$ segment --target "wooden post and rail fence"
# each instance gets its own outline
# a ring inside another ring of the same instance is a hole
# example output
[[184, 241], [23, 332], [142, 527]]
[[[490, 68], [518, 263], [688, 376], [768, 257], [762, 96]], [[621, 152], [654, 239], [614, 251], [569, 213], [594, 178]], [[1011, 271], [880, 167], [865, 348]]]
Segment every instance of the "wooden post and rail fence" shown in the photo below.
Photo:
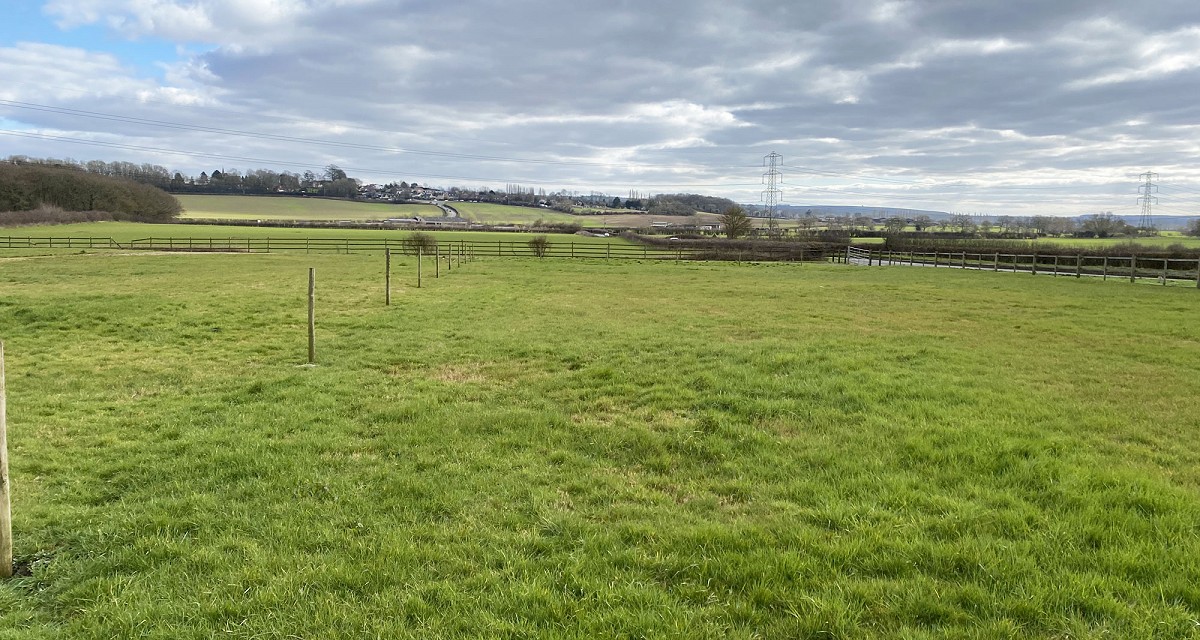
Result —
[[[441, 257], [445, 259], [447, 271], [474, 257], [506, 257], [626, 260], [673, 260], [822, 261], [869, 266], [920, 266], [1031, 273], [1073, 277], [1128, 278], [1132, 282], [1150, 279], [1163, 284], [1187, 281], [1200, 288], [1200, 258], [1168, 258], [1145, 256], [1102, 256], [991, 252], [903, 251], [850, 246], [842, 250], [801, 246], [771, 245], [752, 249], [714, 246], [595, 243], [552, 240], [538, 252], [525, 241], [457, 241], [443, 243], [433, 251], [436, 278], [440, 276]], [[375, 251], [417, 255], [418, 249], [401, 238], [206, 238], [150, 237], [121, 242], [108, 237], [50, 237], [0, 236], [0, 249], [122, 249], [136, 251], [232, 252], [245, 253], [294, 251], [346, 253]]]

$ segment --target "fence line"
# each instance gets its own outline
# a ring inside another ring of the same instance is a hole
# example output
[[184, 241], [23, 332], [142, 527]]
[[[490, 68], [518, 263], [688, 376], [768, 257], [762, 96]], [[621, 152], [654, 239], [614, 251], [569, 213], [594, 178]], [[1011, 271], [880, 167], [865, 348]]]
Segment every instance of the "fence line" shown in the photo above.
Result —
[[864, 266], [905, 266], [948, 267], [964, 269], [1030, 273], [1064, 277], [1128, 278], [1132, 282], [1142, 279], [1153, 279], [1165, 285], [1169, 282], [1193, 282], [1200, 289], [1200, 258], [1169, 258], [1129, 256], [1120, 257], [1075, 255], [1071, 256], [1028, 254], [949, 252], [918, 252], [850, 247], [841, 262]]
[[[441, 240], [437, 243], [446, 249], [449, 256], [473, 254], [477, 257], [518, 257], [683, 260], [813, 261], [827, 259], [826, 249], [809, 246], [771, 246], [747, 248], [643, 245], [606, 243], [549, 242], [537, 250], [526, 241]], [[0, 237], [0, 248], [68, 248], [114, 248], [134, 250], [253, 253], [287, 251], [324, 252], [343, 253], [385, 251], [415, 255], [418, 245], [405, 238], [251, 238], [227, 237], [151, 237], [135, 239], [122, 243], [106, 237]]]
[[[828, 252], [819, 248], [800, 246], [773, 246], [744, 249], [725, 247], [664, 246], [564, 242], [549, 242], [542, 250], [542, 257], [577, 259], [639, 259], [703, 261], [708, 260], [832, 261], [837, 263], [870, 266], [920, 266], [1015, 272], [1071, 277], [1129, 278], [1131, 282], [1154, 278], [1162, 283], [1188, 281], [1200, 288], [1200, 258], [1168, 258], [1129, 256], [1068, 256], [1010, 253], [928, 252], [900, 251], [854, 247]], [[292, 251], [349, 253], [391, 250], [416, 256], [417, 246], [404, 238], [266, 238], [210, 237], [204, 238], [148, 237], [121, 243], [110, 237], [15, 237], [0, 237], [0, 248], [114, 249], [170, 251], [259, 252]], [[451, 248], [453, 252], [472, 253], [476, 256], [517, 257], [539, 257], [536, 249], [521, 241], [442, 240], [440, 244]]]

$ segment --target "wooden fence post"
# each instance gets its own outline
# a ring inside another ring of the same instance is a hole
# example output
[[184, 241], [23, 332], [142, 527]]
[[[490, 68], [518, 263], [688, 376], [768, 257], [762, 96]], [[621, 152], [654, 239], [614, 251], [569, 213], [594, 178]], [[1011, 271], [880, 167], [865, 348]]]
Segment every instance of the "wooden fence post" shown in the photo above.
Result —
[[1102, 277], [1102, 281], [1106, 281], [1108, 273], [1108, 256], [1103, 256]]
[[1200, 288], [1200, 259], [1198, 259], [1197, 264], [1197, 269], [1196, 286], [1199, 290]]
[[391, 298], [390, 280], [391, 268], [391, 254], [389, 248], [385, 248], [385, 306], [390, 306]]
[[1081, 278], [1081, 272], [1082, 258], [1081, 254], [1077, 254], [1076, 269], [1075, 278]]
[[1137, 269], [1136, 260], [1136, 255], [1132, 255], [1130, 259], [1131, 263], [1130, 278], [1130, 282], [1134, 284], [1136, 277], [1136, 267]]
[[1163, 270], [1161, 278], [1163, 287], [1167, 284], [1169, 272], [1168, 267], [1169, 263], [1168, 259], [1163, 258]]
[[315, 364], [316, 347], [315, 334], [315, 268], [310, 267], [309, 272], [308, 297], [308, 364]]
[[936, 249], [933, 253], [933, 266], [935, 269], [938, 265], [939, 257], [939, 253]]
[[435, 245], [435, 279], [440, 278], [440, 246]]
[[4, 343], [0, 341], [0, 579], [11, 578], [13, 574], [11, 516], [10, 482], [8, 464], [6, 422], [6, 393], [4, 347]]
[[1056, 278], [1059, 274], [1059, 257], [1057, 254], [1054, 257], [1053, 270], [1053, 274]]
[[998, 272], [999, 259], [999, 254], [997, 251], [995, 254], [994, 252], [993, 270], [994, 272]]
[[1031, 271], [1032, 275], [1037, 275], [1037, 268], [1038, 256], [1036, 253], [1031, 257], [1033, 258], [1031, 267]]
[[417, 288], [421, 288], [422, 282], [423, 250], [422, 246], [418, 245], [417, 250], [417, 255], [418, 259], [417, 264]]

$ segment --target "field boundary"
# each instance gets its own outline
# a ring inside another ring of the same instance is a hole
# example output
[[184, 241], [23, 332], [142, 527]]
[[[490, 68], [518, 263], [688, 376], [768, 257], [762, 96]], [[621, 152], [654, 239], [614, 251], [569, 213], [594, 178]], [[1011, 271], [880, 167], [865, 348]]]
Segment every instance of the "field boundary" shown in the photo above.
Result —
[[[858, 266], [878, 266], [941, 267], [999, 272], [1014, 272], [1073, 277], [1126, 278], [1133, 281], [1152, 279], [1163, 283], [1193, 282], [1200, 289], [1200, 258], [1170, 258], [1130, 256], [1042, 255], [1035, 253], [922, 252], [848, 247], [843, 251], [817, 248], [772, 246], [746, 249], [677, 246], [632, 245], [603, 243], [547, 242], [538, 249], [523, 241], [486, 241], [456, 240], [437, 243], [444, 250], [481, 257], [508, 257], [574, 259], [636, 259], [706, 261], [776, 261], [799, 262], [825, 261]], [[119, 249], [133, 251], [266, 253], [292, 251], [327, 253], [382, 252], [386, 250], [402, 254], [416, 255], [417, 249], [408, 238], [330, 238], [146, 237], [122, 243], [110, 237], [8, 237], [0, 237], [0, 249]]]
[[1031, 253], [916, 252], [848, 247], [844, 253], [834, 258], [839, 263], [862, 266], [891, 266], [942, 267], [999, 272], [1012, 272], [1071, 277], [1127, 278], [1131, 281], [1154, 279], [1165, 285], [1169, 282], [1195, 282], [1195, 287], [1200, 288], [1200, 258], [1170, 258], [1130, 256], [1042, 255]]
[[[696, 261], [828, 261], [835, 254], [823, 248], [774, 246], [752, 248], [670, 247], [643, 244], [583, 243], [551, 240], [535, 249], [528, 241], [512, 241], [442, 240], [437, 243], [444, 250], [469, 253], [475, 256], [508, 257], [683, 260]], [[410, 238], [253, 238], [226, 237], [151, 237], [135, 239], [122, 243], [108, 237], [0, 237], [0, 249], [119, 249], [141, 251], [220, 252], [263, 253], [290, 251], [347, 253], [391, 251], [415, 256], [417, 250]]]

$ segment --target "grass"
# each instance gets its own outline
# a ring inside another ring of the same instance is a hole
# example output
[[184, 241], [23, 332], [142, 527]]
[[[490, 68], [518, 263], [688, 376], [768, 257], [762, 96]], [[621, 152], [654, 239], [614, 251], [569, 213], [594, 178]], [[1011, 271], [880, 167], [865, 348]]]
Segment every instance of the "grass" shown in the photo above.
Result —
[[454, 201], [449, 203], [463, 217], [473, 221], [485, 224], [517, 224], [528, 225], [540, 220], [547, 223], [576, 224], [587, 226], [593, 226], [586, 217], [576, 216], [545, 208], [523, 207], [491, 203]]
[[[646, 214], [630, 210], [592, 210], [586, 215], [571, 215], [548, 209], [503, 205], [487, 203], [453, 202], [451, 204], [466, 218], [483, 223], [492, 224], [530, 224], [539, 220], [549, 223], [579, 224], [584, 227], [616, 227], [639, 228], [650, 227], [655, 222], [667, 222], [677, 225], [687, 226], [708, 224], [717, 225], [719, 216], [713, 214], [699, 213], [694, 216], [667, 216]], [[767, 225], [764, 220], [760, 226]]]
[[[501, 260], [476, 261], [414, 289], [412, 258], [396, 257], [394, 307], [382, 307], [381, 257], [368, 255], [88, 255], [0, 261], [0, 330], [7, 342], [16, 555], [33, 573], [0, 586], [0, 638], [719, 637], [723, 638], [1196, 637], [1200, 608], [1200, 419], [1195, 409], [1195, 381], [1200, 371], [1200, 298], [1194, 290], [950, 270]], [[303, 368], [306, 269], [317, 267], [319, 367]]]
[[431, 205], [397, 205], [375, 202], [356, 202], [318, 198], [250, 196], [192, 195], [176, 195], [185, 210], [182, 218], [252, 220], [319, 220], [323, 221], [350, 220], [379, 220], [396, 217], [420, 216], [425, 217], [437, 217], [444, 215], [438, 207]]
[[1141, 246], [1163, 248], [1173, 245], [1181, 245], [1188, 248], [1200, 248], [1200, 237], [1193, 237], [1176, 234], [1139, 238], [1052, 238], [1042, 240], [1038, 243], [1054, 244], [1083, 247], [1094, 246], [1110, 246], [1118, 244], [1134, 243]]
[[[432, 205], [397, 205], [374, 202], [357, 202], [317, 198], [249, 196], [177, 195], [185, 210], [182, 217], [198, 219], [273, 220], [378, 220], [396, 217], [420, 216], [430, 218], [444, 215], [440, 209]], [[572, 215], [545, 208], [523, 207], [489, 203], [455, 202], [449, 203], [462, 217], [480, 223], [498, 225], [513, 224], [528, 225], [538, 221], [562, 224], [578, 224], [584, 227], [618, 226], [633, 227], [649, 227], [654, 221], [667, 221], [682, 225], [716, 224], [717, 215], [699, 214], [693, 217], [653, 216], [625, 210], [607, 215]]]
[[[1164, 248], [1173, 245], [1181, 245], [1187, 248], [1200, 248], [1200, 237], [1192, 237], [1175, 234], [1152, 237], [1136, 238], [1054, 238], [1048, 237], [1033, 241], [1004, 241], [1011, 243], [1045, 246], [1054, 245], [1070, 247], [1104, 247], [1132, 243], [1145, 247]], [[881, 244], [885, 242], [885, 238], [879, 237], [853, 238], [854, 245]], [[948, 243], [957, 242], [948, 239]]]
[[[122, 222], [97, 222], [64, 225], [0, 228], [0, 237], [110, 237], [119, 242], [148, 238], [210, 238], [404, 238], [414, 232], [405, 230], [333, 229], [250, 227], [185, 224], [149, 224]], [[470, 240], [479, 241], [526, 242], [537, 234], [506, 232], [446, 231], [422, 231], [444, 241]], [[553, 243], [601, 244], [608, 243], [629, 244], [627, 240], [617, 237], [593, 237], [570, 234], [547, 234]]]

